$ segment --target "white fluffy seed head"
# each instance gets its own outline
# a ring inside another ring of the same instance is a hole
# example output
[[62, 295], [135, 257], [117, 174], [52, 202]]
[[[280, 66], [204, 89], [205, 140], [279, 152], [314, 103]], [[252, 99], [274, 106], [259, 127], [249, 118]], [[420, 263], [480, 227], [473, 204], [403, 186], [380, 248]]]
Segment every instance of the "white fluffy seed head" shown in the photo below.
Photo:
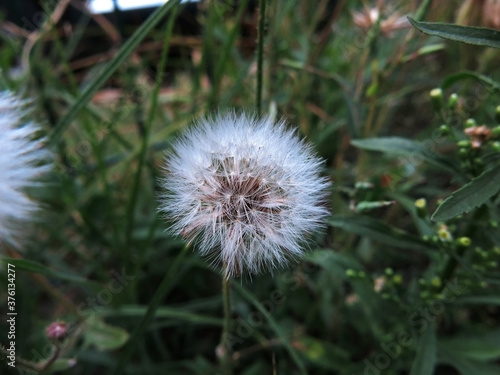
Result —
[[26, 188], [35, 185], [38, 177], [49, 169], [47, 162], [51, 154], [43, 148], [43, 140], [34, 140], [35, 133], [40, 129], [32, 122], [23, 123], [23, 117], [28, 114], [25, 109], [25, 102], [7, 92], [0, 92], [0, 244], [5, 243], [16, 244], [20, 237], [22, 224], [29, 220], [32, 214], [37, 208], [37, 204], [30, 199], [26, 193]]
[[162, 181], [165, 191], [162, 195], [160, 210], [166, 218], [174, 223], [170, 229], [190, 241], [196, 240], [201, 254], [211, 256], [215, 263], [223, 263], [226, 278], [285, 265], [287, 261], [302, 255], [306, 235], [321, 228], [328, 211], [325, 204], [330, 184], [326, 178], [320, 177], [321, 159], [317, 158], [310, 147], [298, 138], [294, 132], [287, 129], [283, 120], [276, 123], [269, 117], [259, 118], [246, 114], [237, 114], [232, 112], [201, 120], [173, 145], [173, 150], [166, 163], [166, 176]]

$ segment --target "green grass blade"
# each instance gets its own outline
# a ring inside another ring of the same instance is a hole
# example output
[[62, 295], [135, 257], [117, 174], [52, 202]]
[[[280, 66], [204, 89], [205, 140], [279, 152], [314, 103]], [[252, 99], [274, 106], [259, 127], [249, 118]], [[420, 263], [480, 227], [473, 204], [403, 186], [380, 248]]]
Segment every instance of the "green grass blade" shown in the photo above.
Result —
[[111, 76], [147, 35], [164, 17], [172, 8], [180, 3], [180, 0], [173, 0], [166, 3], [155, 11], [137, 30], [124, 44], [117, 54], [99, 74], [85, 88], [78, 99], [68, 112], [59, 122], [50, 137], [50, 143], [55, 144], [61, 137], [64, 132], [69, 126], [78, 113], [91, 99], [93, 95]]
[[155, 292], [149, 305], [146, 312], [130, 337], [130, 339], [120, 356], [117, 364], [112, 374], [120, 375], [124, 374], [125, 368], [133, 355], [144, 331], [154, 316], [160, 304], [165, 298], [168, 293], [171, 289], [177, 273], [188, 252], [189, 246], [185, 246], [165, 273], [165, 276]]

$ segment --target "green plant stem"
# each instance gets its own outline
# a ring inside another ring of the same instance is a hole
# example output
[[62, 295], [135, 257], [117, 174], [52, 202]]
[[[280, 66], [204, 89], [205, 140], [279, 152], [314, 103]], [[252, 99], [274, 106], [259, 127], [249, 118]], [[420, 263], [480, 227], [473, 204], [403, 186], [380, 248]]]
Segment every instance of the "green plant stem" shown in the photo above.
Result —
[[[445, 281], [452, 278], [456, 268], [458, 264], [457, 258], [462, 258], [469, 247], [465, 246], [462, 246], [457, 249], [456, 256], [450, 256], [447, 261], [440, 276], [442, 283], [439, 291], [441, 292], [445, 286]], [[465, 232], [465, 237], [472, 237], [474, 230], [474, 226], [469, 226]], [[481, 210], [477, 210], [474, 215], [472, 222], [476, 222], [481, 215]]]
[[262, 97], [263, 75], [263, 50], [265, 27], [265, 16], [266, 0], [259, 0], [259, 17], [258, 28], [257, 65], [257, 77], [256, 100], [256, 107], [257, 115], [260, 116], [262, 112]]
[[229, 338], [230, 331], [231, 313], [230, 283], [230, 279], [229, 279], [224, 276], [222, 278], [222, 285], [223, 307], [224, 312], [223, 327], [220, 344], [219, 347], [222, 351], [221, 366], [222, 364], [223, 373], [226, 375], [232, 375], [231, 356], [231, 350]]

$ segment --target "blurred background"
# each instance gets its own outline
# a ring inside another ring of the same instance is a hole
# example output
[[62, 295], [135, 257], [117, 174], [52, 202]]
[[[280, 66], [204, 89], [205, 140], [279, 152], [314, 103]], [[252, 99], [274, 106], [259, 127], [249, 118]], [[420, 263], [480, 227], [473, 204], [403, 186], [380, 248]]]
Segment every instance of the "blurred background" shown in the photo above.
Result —
[[[233, 374], [494, 375], [500, 374], [499, 281], [498, 198], [465, 215], [436, 222], [429, 217], [447, 196], [497, 163], [500, 146], [493, 130], [498, 126], [499, 54], [496, 49], [461, 44], [420, 34], [406, 18], [500, 29], [500, 2], [489, 0], [416, 1], [268, 0], [265, 14], [263, 52], [263, 112], [288, 121], [325, 161], [323, 174], [334, 182], [329, 204], [333, 213], [324, 232], [311, 235], [308, 255], [302, 261], [271, 274], [234, 279], [232, 292]], [[168, 234], [169, 220], [156, 214], [162, 164], [172, 141], [198, 117], [232, 108], [255, 111], [259, 2], [251, 0], [149, 1], [76, 0], [46, 1], [0, 1], [0, 88], [31, 99], [31, 117], [41, 124], [55, 157], [53, 172], [29, 192], [45, 209], [27, 226], [22, 248], [5, 245], [1, 250], [0, 316], [7, 316], [5, 263], [16, 264], [16, 353], [32, 363], [29, 371], [73, 374], [221, 374], [218, 348], [223, 316], [220, 272], [179, 239]], [[48, 341], [46, 327], [64, 320], [66, 333], [57, 343]], [[464, 132], [464, 128], [485, 124], [488, 135]], [[8, 325], [0, 320], [0, 343], [6, 346]], [[441, 97], [431, 100], [429, 91], [441, 87]], [[20, 373], [20, 368], [12, 370], [2, 361], [6, 373]], [[471, 147], [471, 140], [479, 140], [479, 147]]]

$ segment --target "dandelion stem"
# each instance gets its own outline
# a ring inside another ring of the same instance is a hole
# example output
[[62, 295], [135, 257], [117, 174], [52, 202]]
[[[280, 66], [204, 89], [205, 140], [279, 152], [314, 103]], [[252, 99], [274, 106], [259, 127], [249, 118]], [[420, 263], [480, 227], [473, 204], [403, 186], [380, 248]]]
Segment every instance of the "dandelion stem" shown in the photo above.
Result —
[[231, 349], [229, 341], [229, 337], [231, 316], [230, 282], [230, 280], [224, 274], [222, 280], [223, 309], [224, 311], [223, 329], [221, 337], [221, 341], [219, 346], [222, 352], [221, 361], [222, 368], [225, 375], [232, 375], [231, 360], [231, 352], [230, 354]]
[[265, 16], [266, 0], [259, 0], [259, 16], [258, 31], [257, 70], [257, 77], [256, 100], [256, 105], [257, 115], [261, 116], [262, 108], [262, 95], [263, 73], [263, 50], [265, 26]]

